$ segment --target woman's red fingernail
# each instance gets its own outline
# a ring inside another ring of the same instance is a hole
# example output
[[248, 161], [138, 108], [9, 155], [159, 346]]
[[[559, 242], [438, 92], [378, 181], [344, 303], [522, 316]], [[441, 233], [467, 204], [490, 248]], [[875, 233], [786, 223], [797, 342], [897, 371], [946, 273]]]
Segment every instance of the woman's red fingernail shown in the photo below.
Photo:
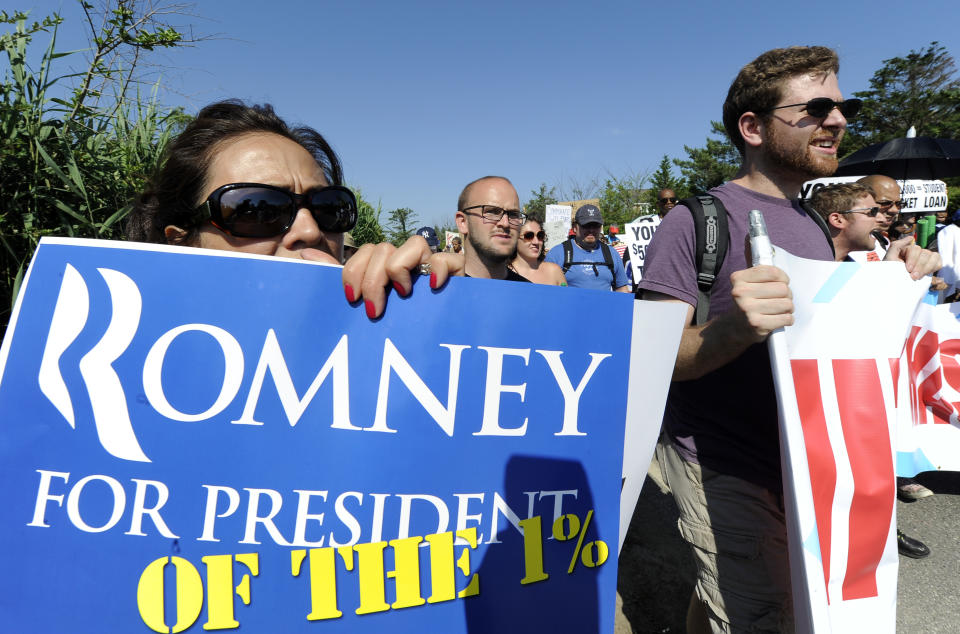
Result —
[[349, 285], [345, 284], [344, 289], [346, 298], [349, 303], [354, 303], [356, 300], [354, 289]]
[[373, 319], [376, 317], [376, 312], [374, 304], [369, 300], [365, 300], [365, 307], [368, 318]]
[[398, 282], [394, 280], [393, 285], [394, 287], [399, 296], [403, 297], [407, 296], [403, 286]]
[[437, 281], [436, 274], [435, 272], [431, 272], [430, 277], [430, 286], [433, 290], [437, 288]]

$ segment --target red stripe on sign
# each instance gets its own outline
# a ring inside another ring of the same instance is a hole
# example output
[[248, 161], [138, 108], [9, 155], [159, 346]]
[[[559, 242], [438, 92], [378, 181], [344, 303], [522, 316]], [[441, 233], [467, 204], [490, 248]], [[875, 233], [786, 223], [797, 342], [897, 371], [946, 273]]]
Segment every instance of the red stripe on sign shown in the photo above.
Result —
[[[941, 365], [944, 381], [953, 391], [960, 391], [960, 366], [957, 357], [960, 352], [960, 340], [956, 339], [947, 339], [939, 342], [939, 349]], [[949, 424], [952, 416], [958, 412], [959, 402], [949, 403], [949, 411], [937, 415], [935, 422]]]
[[898, 384], [899, 380], [900, 358], [894, 358], [889, 360], [893, 384], [894, 402], [894, 407], [896, 408], [898, 404]]
[[876, 574], [889, 534], [895, 496], [894, 470], [890, 437], [876, 360], [833, 360], [833, 366], [839, 413], [846, 447], [854, 482], [854, 492], [850, 507], [847, 567], [842, 588], [844, 601], [878, 596]]
[[[829, 439], [821, 396], [819, 373], [816, 360], [795, 360], [791, 362], [798, 407], [803, 433], [811, 484], [816, 521], [826, 588], [829, 578], [831, 548], [832, 508], [837, 478], [837, 473], [834, 455]], [[829, 589], [827, 599], [829, 604]]]

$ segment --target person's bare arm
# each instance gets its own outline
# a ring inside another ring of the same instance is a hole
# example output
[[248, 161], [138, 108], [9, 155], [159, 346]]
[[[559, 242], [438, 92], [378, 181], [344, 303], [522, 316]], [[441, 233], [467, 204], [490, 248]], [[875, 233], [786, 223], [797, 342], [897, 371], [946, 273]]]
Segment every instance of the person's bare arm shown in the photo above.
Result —
[[616, 292], [623, 292], [627, 293], [632, 292], [630, 285], [628, 284], [615, 289]]
[[[682, 334], [673, 376], [676, 381], [696, 379], [725, 365], [735, 359], [751, 345], [763, 341], [773, 330], [793, 324], [793, 304], [787, 276], [782, 270], [772, 266], [757, 266], [731, 274], [732, 292], [735, 308], [700, 325], [692, 325], [695, 309], [687, 303], [687, 323]], [[686, 302], [661, 293], [644, 291], [643, 298], [658, 301]]]

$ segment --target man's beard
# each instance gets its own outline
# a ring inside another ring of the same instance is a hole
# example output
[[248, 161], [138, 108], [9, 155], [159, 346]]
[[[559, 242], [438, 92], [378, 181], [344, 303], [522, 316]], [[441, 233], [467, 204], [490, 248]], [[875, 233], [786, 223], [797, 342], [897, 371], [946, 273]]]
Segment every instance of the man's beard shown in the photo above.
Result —
[[511, 253], [503, 254], [493, 250], [486, 245], [479, 244], [474, 237], [474, 233], [467, 233], [466, 238], [474, 252], [481, 261], [487, 266], [498, 266], [514, 259], [516, 252], [516, 245]]
[[804, 145], [802, 151], [798, 151], [784, 143], [777, 132], [775, 126], [768, 126], [768, 133], [765, 145], [767, 156], [776, 167], [783, 171], [803, 175], [806, 180], [831, 176], [838, 169], [838, 160], [836, 156], [816, 155], [811, 154], [809, 144]]

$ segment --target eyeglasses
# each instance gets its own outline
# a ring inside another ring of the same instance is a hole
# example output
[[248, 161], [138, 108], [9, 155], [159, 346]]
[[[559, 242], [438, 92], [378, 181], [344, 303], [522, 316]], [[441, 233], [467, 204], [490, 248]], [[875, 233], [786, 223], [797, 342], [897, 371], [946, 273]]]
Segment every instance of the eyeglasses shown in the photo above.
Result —
[[536, 232], [528, 231], [521, 235], [521, 238], [525, 241], [531, 241], [535, 237], [541, 241], [541, 242], [545, 241], [546, 236], [545, 232], [542, 230], [535, 233]]
[[510, 225], [519, 226], [525, 222], [526, 218], [526, 214], [519, 210], [507, 210], [496, 206], [488, 205], [475, 205], [459, 210], [465, 214], [474, 209], [482, 210], [477, 214], [467, 214], [470, 215], [480, 215], [485, 222], [498, 223], [505, 214]]
[[838, 212], [841, 213], [861, 213], [870, 217], [875, 217], [880, 211], [879, 207], [869, 207], [859, 208]]
[[779, 109], [802, 106], [807, 113], [813, 117], [822, 119], [827, 117], [834, 108], [838, 109], [845, 119], [852, 120], [858, 115], [862, 108], [863, 102], [859, 99], [848, 99], [844, 101], [835, 101], [826, 97], [818, 97], [810, 100], [805, 103], [799, 103], [773, 107], [769, 109], [770, 111]]
[[904, 201], [902, 200], [893, 201], [889, 200], [879, 200], [875, 203], [883, 210], [889, 209], [894, 206], [898, 209], [903, 209], [905, 205]]
[[675, 197], [662, 197], [664, 198], [659, 198], [659, 202], [663, 204], [671, 203], [676, 204], [679, 200]]
[[280, 187], [253, 183], [231, 183], [218, 188], [196, 210], [223, 232], [235, 237], [264, 238], [282, 235], [288, 231], [293, 224], [299, 209], [304, 208], [308, 209], [320, 229], [324, 231], [341, 233], [352, 229], [356, 224], [358, 213], [356, 197], [348, 188], [340, 186], [329, 186], [312, 189], [302, 194], [296, 194]]

